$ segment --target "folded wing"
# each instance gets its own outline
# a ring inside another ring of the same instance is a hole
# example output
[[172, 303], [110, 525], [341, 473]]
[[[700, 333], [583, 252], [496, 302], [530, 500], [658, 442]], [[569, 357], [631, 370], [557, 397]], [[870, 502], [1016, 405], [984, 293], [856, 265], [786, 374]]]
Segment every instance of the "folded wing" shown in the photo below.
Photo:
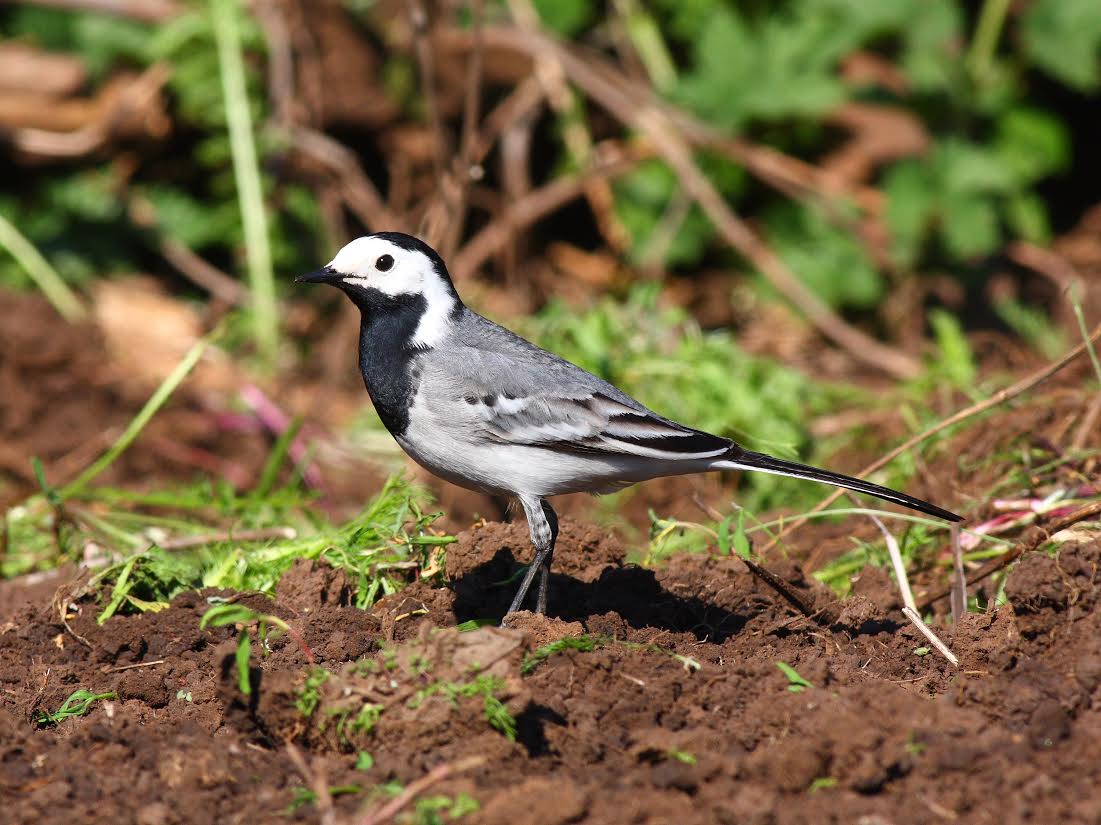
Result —
[[577, 398], [551, 393], [536, 393], [525, 396], [504, 395], [480, 397], [474, 401], [487, 438], [500, 443], [535, 446], [564, 451], [606, 453], [652, 458], [670, 461], [716, 458], [728, 454], [733, 446], [729, 440], [677, 424], [639, 406], [635, 407], [597, 390]]

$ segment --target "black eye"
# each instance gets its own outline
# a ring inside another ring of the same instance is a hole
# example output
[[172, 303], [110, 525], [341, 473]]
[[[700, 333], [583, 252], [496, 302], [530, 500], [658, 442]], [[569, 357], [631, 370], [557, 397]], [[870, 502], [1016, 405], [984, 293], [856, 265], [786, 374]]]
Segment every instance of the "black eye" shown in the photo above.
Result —
[[375, 266], [377, 270], [385, 272], [391, 269], [394, 264], [394, 258], [388, 254], [383, 254], [377, 260]]

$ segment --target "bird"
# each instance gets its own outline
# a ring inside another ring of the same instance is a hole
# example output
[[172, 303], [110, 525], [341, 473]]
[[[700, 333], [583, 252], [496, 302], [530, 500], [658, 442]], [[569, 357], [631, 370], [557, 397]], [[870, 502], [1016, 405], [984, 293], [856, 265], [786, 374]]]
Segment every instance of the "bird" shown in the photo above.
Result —
[[360, 311], [359, 364], [363, 381], [381, 421], [404, 451], [417, 463], [436, 476], [459, 486], [517, 500], [525, 513], [534, 554], [506, 615], [520, 611], [538, 572], [535, 613], [546, 614], [548, 585], [559, 520], [548, 498], [575, 492], [608, 493], [656, 477], [726, 470], [749, 470], [810, 480], [863, 493], [955, 523], [963, 517], [921, 499], [864, 480], [745, 449], [733, 440], [680, 424], [653, 411], [608, 382], [476, 313], [461, 300], [442, 257], [421, 239], [399, 232], [382, 231], [356, 238], [341, 248], [328, 264], [295, 280], [300, 283], [327, 284], [340, 289]]

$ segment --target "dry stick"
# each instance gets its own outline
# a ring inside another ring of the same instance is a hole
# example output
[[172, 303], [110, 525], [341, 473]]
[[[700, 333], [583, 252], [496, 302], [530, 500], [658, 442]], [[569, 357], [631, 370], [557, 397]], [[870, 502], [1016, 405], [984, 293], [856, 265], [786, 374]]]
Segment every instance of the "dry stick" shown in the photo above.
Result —
[[646, 101], [635, 100], [574, 52], [547, 36], [537, 33], [494, 27], [485, 30], [486, 41], [503, 48], [521, 49], [537, 58], [553, 57], [573, 81], [609, 112], [625, 124], [646, 134], [660, 154], [677, 175], [683, 188], [702, 209], [727, 243], [742, 255], [821, 332], [859, 361], [901, 378], [913, 377], [921, 370], [916, 360], [848, 325], [799, 280], [773, 250], [744, 222], [737, 216], [699, 168], [689, 146], [662, 109]]
[[470, 151], [469, 157], [472, 164], [482, 164], [499, 137], [515, 123], [533, 115], [536, 108], [540, 106], [546, 99], [538, 80], [533, 76], [529, 76], [518, 85], [494, 108], [486, 115], [481, 129]]
[[[546, 94], [549, 104], [558, 116], [562, 127], [562, 138], [573, 164], [581, 168], [591, 161], [593, 139], [587, 124], [581, 114], [581, 104], [567, 81], [567, 74], [557, 56], [546, 51], [528, 53], [533, 58], [535, 75]], [[613, 250], [622, 251], [629, 245], [629, 235], [614, 214], [614, 195], [608, 181], [595, 179], [585, 187], [585, 194], [599, 231]], [[536, 38], [540, 36], [540, 18], [532, 0], [506, 0], [517, 29]]]
[[[950, 650], [923, 621], [918, 613], [900, 548], [896, 539], [885, 526], [880, 518], [873, 513], [867, 513], [884, 537], [904, 605], [902, 612], [940, 653], [954, 665], [958, 665], [958, 660]], [[849, 498], [857, 501], [850, 491], [845, 491]]]
[[1098, 421], [1101, 416], [1101, 392], [1097, 392], [1094, 397], [1083, 418], [1071, 442], [1071, 450], [1076, 451], [1084, 448], [1087, 440], [1091, 434], [1097, 432]]
[[578, 174], [562, 176], [545, 185], [534, 190], [512, 204], [472, 238], [452, 257], [450, 269], [457, 281], [467, 278], [507, 244], [510, 238], [516, 233], [582, 195], [593, 180], [611, 178], [632, 170], [648, 153], [641, 149], [606, 160], [600, 160]]
[[409, 21], [412, 31], [415, 54], [419, 69], [422, 92], [426, 109], [434, 140], [433, 162], [437, 183], [442, 180], [446, 166], [447, 142], [436, 98], [434, 63], [432, 45], [428, 37], [429, 19], [422, 0], [408, 0], [407, 7]]
[[[908, 579], [908, 575], [898, 542], [891, 532], [887, 529], [881, 519], [873, 513], [869, 512], [868, 515], [884, 537], [904, 606], [913, 609], [916, 605]], [[850, 499], [859, 506], [861, 502], [853, 495], [846, 491]]]
[[268, 56], [267, 75], [268, 95], [274, 109], [276, 123], [285, 128], [294, 122], [295, 93], [294, 62], [289, 27], [284, 15], [284, 11], [278, 1], [261, 0], [250, 4], [252, 13], [259, 23], [265, 38]]
[[1007, 244], [1005, 255], [1018, 264], [1046, 276], [1061, 289], [1082, 289], [1084, 282], [1081, 274], [1064, 257], [1053, 251], [1028, 242], [1018, 240]]
[[[991, 560], [966, 576], [966, 584], [971, 585], [1004, 568], [1025, 553], [1036, 549], [1058, 532], [1079, 522], [1101, 514], [1101, 501], [1097, 501], [1083, 507], [1043, 527], [1039, 535], [1028, 541], [1020, 543], [1006, 553]], [[950, 594], [952, 586], [939, 588], [924, 596], [917, 606], [923, 611], [940, 599]]]
[[446, 161], [450, 151], [437, 100], [433, 48], [429, 35], [429, 18], [422, 0], [407, 0], [408, 19], [412, 31], [414, 52], [418, 66], [421, 89], [433, 139], [433, 167], [436, 184], [436, 196], [430, 199], [420, 221], [417, 234], [423, 237], [430, 246], [439, 247], [446, 257], [447, 251], [442, 246], [452, 218], [450, 207], [456, 200], [458, 183], [447, 174], [449, 166]]
[[484, 43], [482, 38], [483, 10], [482, 0], [471, 0], [470, 9], [473, 21], [474, 45], [467, 64], [460, 148], [454, 165], [453, 174], [457, 186], [441, 190], [441, 195], [451, 196], [452, 203], [447, 204], [448, 220], [440, 251], [443, 258], [448, 259], [454, 251], [462, 235], [466, 216], [469, 184], [483, 176], [482, 168], [472, 160], [478, 135], [478, 122], [480, 117], [484, 54]]
[[655, 95], [651, 87], [637, 82], [618, 69], [600, 54], [590, 53], [586, 57], [589, 67], [603, 76], [609, 83], [632, 96], [639, 105], [649, 104], [661, 109], [692, 144], [729, 156], [765, 183], [794, 198], [810, 194], [825, 202], [833, 203], [842, 198], [854, 201], [867, 212], [880, 213], [886, 198], [873, 187], [853, 185], [820, 168], [767, 146], [756, 144], [742, 138], [733, 138]]
[[[908, 450], [947, 428], [988, 410], [1031, 390], [1087, 351], [1088, 345], [1085, 341], [1058, 360], [1025, 377], [1008, 388], [999, 391], [989, 398], [961, 410], [924, 431], [910, 438], [858, 472], [857, 476], [865, 476], [880, 469]], [[824, 510], [840, 497], [844, 491], [837, 490], [817, 505], [810, 512], [788, 524], [762, 552], [767, 552], [789, 533], [807, 522], [809, 516]], [[821, 559], [821, 553], [817, 548], [809, 556], [803, 568], [809, 571], [816, 569]], [[1089, 343], [1101, 338], [1101, 323], [1089, 334]]]
[[749, 559], [743, 558], [742, 560], [749, 570], [779, 594], [806, 617], [812, 617], [815, 612], [812, 605], [797, 592], [786, 582], [774, 573], [766, 568]]
[[960, 540], [959, 525], [954, 523], [951, 527], [951, 542], [953, 553], [953, 582], [950, 605], [953, 621], [958, 623], [966, 612], [967, 594], [967, 583], [963, 563], [963, 555]]
[[165, 663], [167, 660], [162, 659], [143, 662], [109, 668], [105, 672], [109, 673], [120, 672], [140, 668], [155, 666]]
[[[917, 610], [904, 562], [897, 540], [887, 529], [881, 520], [874, 514], [868, 514], [884, 536], [904, 604], [902, 612], [940, 653], [955, 666], [959, 664], [958, 659], [935, 633], [925, 624]], [[849, 493], [850, 498], [856, 498]]]
[[411, 801], [418, 795], [434, 785], [453, 775], [471, 770], [482, 765], [486, 760], [484, 756], [473, 756], [451, 763], [446, 763], [439, 765], [423, 776], [412, 782], [394, 799], [382, 805], [367, 811], [359, 821], [359, 825], [381, 825], [394, 817]]
[[342, 197], [361, 222], [371, 231], [391, 229], [402, 230], [406, 224], [390, 211], [378, 190], [365, 173], [352, 151], [328, 135], [304, 126], [294, 126], [289, 133], [294, 147], [328, 167], [337, 177], [340, 184]]
[[316, 804], [320, 815], [319, 819], [322, 825], [336, 825], [336, 814], [327, 779], [322, 770], [315, 770], [307, 762], [305, 757], [293, 743], [287, 742], [286, 749], [288, 756], [301, 776], [308, 784], [316, 797]]
[[214, 266], [181, 242], [167, 237], [162, 237], [160, 244], [161, 254], [180, 274], [218, 299], [233, 306], [243, 307], [248, 305], [251, 300], [249, 289], [221, 270]]
[[235, 306], [245, 306], [251, 301], [248, 289], [229, 275], [211, 264], [184, 244], [161, 232], [157, 213], [153, 203], [143, 196], [137, 195], [130, 198], [129, 211], [131, 218], [138, 226], [159, 233], [160, 253], [180, 274], [218, 299]]
[[924, 622], [918, 612], [910, 607], [904, 607], [902, 611], [906, 616], [935, 648], [954, 666], [959, 666], [959, 660], [951, 651]]

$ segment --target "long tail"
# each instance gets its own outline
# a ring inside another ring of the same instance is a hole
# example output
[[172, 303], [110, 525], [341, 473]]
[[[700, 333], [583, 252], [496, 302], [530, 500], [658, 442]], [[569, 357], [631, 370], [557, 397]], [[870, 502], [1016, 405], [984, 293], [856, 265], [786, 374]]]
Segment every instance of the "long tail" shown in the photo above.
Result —
[[925, 501], [886, 487], [841, 474], [802, 464], [773, 457], [766, 454], [743, 450], [734, 458], [718, 460], [712, 465], [712, 469], [743, 469], [811, 480], [860, 492], [953, 522], [963, 521], [963, 517]]

